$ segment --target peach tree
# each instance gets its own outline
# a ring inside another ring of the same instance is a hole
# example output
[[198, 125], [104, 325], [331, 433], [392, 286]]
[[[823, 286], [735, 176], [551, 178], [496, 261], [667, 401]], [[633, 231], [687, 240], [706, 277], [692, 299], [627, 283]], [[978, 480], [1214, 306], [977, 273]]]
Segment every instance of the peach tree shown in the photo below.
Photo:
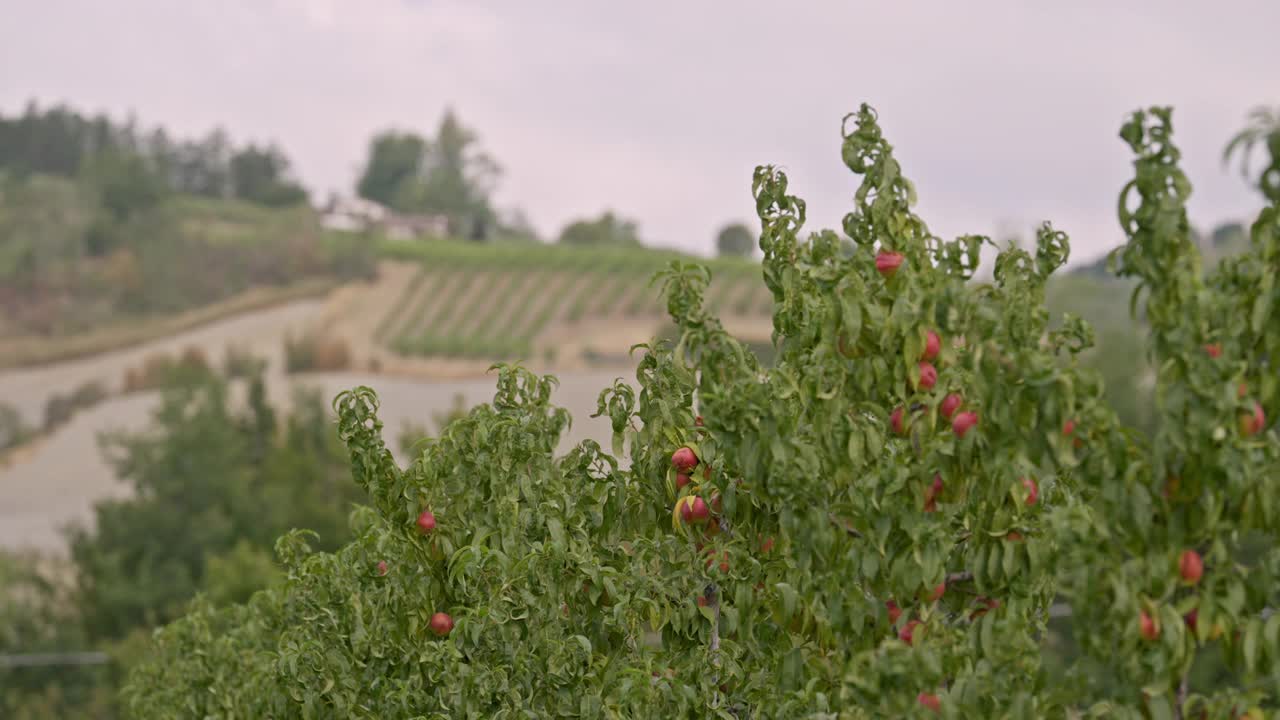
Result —
[[[1090, 328], [1072, 316], [1053, 323], [1043, 305], [1046, 283], [1068, 258], [1067, 237], [1046, 223], [1032, 250], [1002, 249], [987, 283], [974, 280], [986, 237], [940, 240], [912, 210], [916, 197], [869, 107], [845, 118], [841, 158], [862, 181], [841, 230], [802, 234], [807, 209], [777, 168], [760, 167], [753, 178], [765, 280], [774, 297], [775, 365], [766, 368], [705, 309], [706, 270], [678, 262], [660, 276], [678, 341], [641, 347], [634, 384], [619, 381], [601, 394], [598, 413], [612, 423], [612, 448], [589, 441], [557, 454], [569, 415], [551, 403], [555, 379], [499, 365], [494, 400], [453, 421], [406, 469], [398, 466], [384, 442], [375, 392], [361, 386], [334, 402], [354, 474], [371, 502], [351, 516], [357, 539], [335, 553], [311, 552], [306, 532], [294, 531], [276, 545], [289, 581], [240, 605], [219, 608], [198, 599], [188, 616], [157, 633], [154, 658], [133, 671], [124, 698], [136, 717], [407, 718], [589, 718], [1180, 717], [1241, 715], [1277, 701], [1276, 543], [1280, 460], [1263, 408], [1275, 406], [1280, 295], [1274, 286], [1280, 235], [1274, 196], [1254, 227], [1252, 253], [1201, 277], [1182, 207], [1189, 189], [1170, 141], [1167, 110], [1136, 115], [1121, 134], [1137, 154], [1137, 177], [1122, 199], [1121, 219], [1131, 241], [1115, 255], [1117, 269], [1142, 281], [1163, 424], [1150, 443], [1124, 429], [1103, 402], [1101, 382], [1077, 361], [1092, 343]], [[1083, 670], [1060, 677], [1041, 666], [1051, 607], [1065, 600], [1087, 659], [1121, 684], [1105, 690]], [[1231, 666], [1226, 683], [1190, 689], [1184, 679], [1197, 656], [1221, 646]]]

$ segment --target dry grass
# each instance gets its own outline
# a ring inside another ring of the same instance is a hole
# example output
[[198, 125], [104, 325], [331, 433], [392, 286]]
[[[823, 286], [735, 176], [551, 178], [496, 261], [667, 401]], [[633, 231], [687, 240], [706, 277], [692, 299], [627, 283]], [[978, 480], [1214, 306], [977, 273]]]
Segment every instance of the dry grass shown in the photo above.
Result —
[[352, 353], [348, 343], [345, 339], [329, 337], [314, 333], [310, 333], [297, 338], [289, 337], [285, 338], [285, 360], [286, 372], [291, 373], [315, 371], [319, 372], [345, 370], [352, 366]]
[[203, 371], [207, 372], [211, 367], [204, 351], [197, 346], [187, 346], [177, 359], [165, 353], [153, 353], [145, 358], [141, 367], [132, 367], [126, 370], [123, 380], [123, 393], [131, 393], [158, 388], [164, 384], [175, 370], [182, 369]]

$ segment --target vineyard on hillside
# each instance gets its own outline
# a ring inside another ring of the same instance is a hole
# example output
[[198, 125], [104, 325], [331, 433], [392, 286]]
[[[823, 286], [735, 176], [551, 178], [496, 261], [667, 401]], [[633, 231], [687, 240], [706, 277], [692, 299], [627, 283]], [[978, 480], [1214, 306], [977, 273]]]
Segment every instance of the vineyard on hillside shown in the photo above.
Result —
[[[449, 241], [385, 243], [384, 255], [422, 264], [393, 305], [376, 322], [375, 341], [403, 355], [496, 359], [544, 359], [556, 350], [560, 339], [593, 324], [644, 321], [660, 323], [665, 315], [661, 299], [648, 285], [653, 275], [682, 254], [636, 248], [606, 249], [536, 245], [502, 246]], [[752, 261], [721, 258], [710, 262], [714, 277], [708, 299], [711, 309], [726, 317], [755, 317], [767, 323], [773, 298], [758, 282], [760, 266]]]

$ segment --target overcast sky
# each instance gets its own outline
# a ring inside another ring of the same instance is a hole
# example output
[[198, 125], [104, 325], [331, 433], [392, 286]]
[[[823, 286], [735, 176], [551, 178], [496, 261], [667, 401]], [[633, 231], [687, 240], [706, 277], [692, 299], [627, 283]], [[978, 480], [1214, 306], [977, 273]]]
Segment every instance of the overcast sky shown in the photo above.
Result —
[[988, 233], [1050, 219], [1073, 236], [1073, 262], [1098, 255], [1120, 241], [1114, 219], [1115, 197], [1131, 166], [1116, 131], [1128, 110], [1154, 103], [1175, 105], [1175, 125], [1194, 184], [1193, 222], [1204, 227], [1251, 212], [1259, 202], [1219, 161], [1222, 146], [1257, 104], [1280, 105], [1280, 0], [1005, 2], [602, 1], [356, 0], [0, 0], [0, 112], [18, 112], [29, 98], [140, 119], [191, 136], [222, 125], [238, 140], [275, 140], [291, 155], [299, 178], [315, 192], [350, 191], [372, 133], [390, 126], [433, 131], [445, 106], [453, 106], [504, 168], [497, 203], [524, 208], [542, 234], [552, 236], [570, 219], [612, 208], [636, 219], [649, 242], [709, 254], [717, 228], [730, 219], [751, 220], [750, 176], [756, 164], [782, 164], [811, 209], [811, 229], [838, 227], [856, 184], [839, 160], [840, 118], [864, 101], [872, 103], [922, 199], [918, 210], [937, 234]]

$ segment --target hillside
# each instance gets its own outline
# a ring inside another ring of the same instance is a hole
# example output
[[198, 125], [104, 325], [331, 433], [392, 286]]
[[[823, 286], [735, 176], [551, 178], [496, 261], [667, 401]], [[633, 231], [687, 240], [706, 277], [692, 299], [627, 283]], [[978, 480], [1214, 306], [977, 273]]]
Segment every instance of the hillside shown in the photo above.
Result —
[[175, 318], [188, 317], [180, 326], [268, 304], [273, 298], [295, 296], [301, 287], [313, 294], [342, 281], [371, 274], [373, 255], [356, 241], [323, 234], [314, 212], [304, 205], [272, 209], [243, 202], [173, 193], [121, 220], [104, 209], [101, 191], [90, 183], [49, 175], [0, 175], [0, 349], [0, 367], [32, 363], [91, 353], [135, 342], [141, 337], [173, 332]]
[[353, 347], [372, 347], [379, 363], [422, 368], [475, 367], [496, 360], [518, 360], [556, 367], [587, 365], [623, 358], [632, 344], [646, 341], [663, 328], [667, 318], [658, 287], [649, 286], [654, 274], [676, 259], [707, 264], [713, 272], [710, 300], [727, 325], [752, 338], [768, 337], [772, 299], [759, 277], [759, 266], [750, 260], [704, 259], [667, 251], [638, 248], [587, 248], [527, 243], [481, 244], [450, 240], [380, 243], [383, 258], [377, 284], [343, 291], [351, 295], [337, 300], [323, 326], [326, 332], [344, 337]]

